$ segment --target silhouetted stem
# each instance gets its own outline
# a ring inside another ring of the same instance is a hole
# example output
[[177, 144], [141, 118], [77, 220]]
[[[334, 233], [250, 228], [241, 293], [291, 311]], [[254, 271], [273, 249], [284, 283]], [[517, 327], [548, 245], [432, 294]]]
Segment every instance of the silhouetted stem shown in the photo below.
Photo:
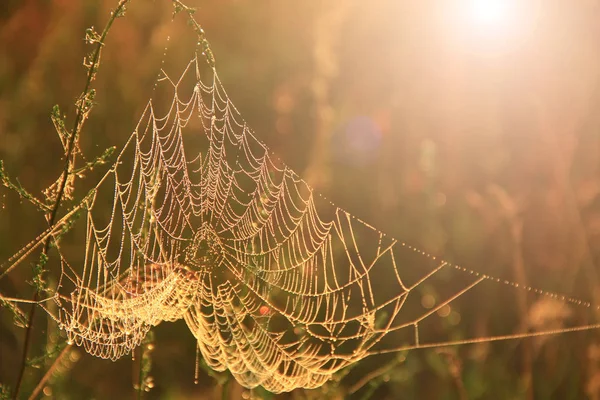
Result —
[[[98, 69], [102, 49], [107, 35], [114, 21], [117, 17], [121, 16], [129, 0], [120, 0], [116, 9], [112, 13], [97, 43], [97, 46], [94, 52], [91, 64], [89, 66], [85, 87], [77, 108], [77, 112], [72, 132], [68, 142], [65, 157], [65, 165], [60, 180], [58, 191], [48, 218], [48, 225], [52, 228], [56, 222], [57, 214], [64, 196], [69, 174], [70, 174], [71, 158], [73, 154], [77, 137], [83, 125], [85, 114], [90, 111], [86, 107], [85, 100], [90, 92], [90, 88]], [[26, 366], [27, 357], [31, 338], [33, 322], [35, 315], [36, 307], [36, 303], [39, 299], [40, 291], [36, 288], [33, 298], [34, 303], [29, 314], [20, 368], [14, 392], [14, 397], [17, 398], [19, 393]], [[51, 234], [45, 241], [42, 251], [43, 256], [47, 256], [52, 240]]]
[[63, 358], [68, 352], [71, 349], [72, 345], [68, 344], [61, 352], [39, 382], [30, 396], [28, 400], [34, 400], [39, 395], [43, 388], [45, 384], [48, 380]]

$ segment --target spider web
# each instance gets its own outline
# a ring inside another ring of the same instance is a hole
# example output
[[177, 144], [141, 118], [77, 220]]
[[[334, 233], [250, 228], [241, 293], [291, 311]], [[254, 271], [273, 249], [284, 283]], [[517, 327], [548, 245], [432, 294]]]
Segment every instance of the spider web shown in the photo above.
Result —
[[[54, 295], [40, 303], [72, 341], [98, 357], [116, 360], [139, 346], [149, 329], [165, 321], [185, 320], [207, 365], [218, 371], [229, 370], [241, 385], [250, 388], [260, 385], [273, 393], [320, 386], [341, 369], [372, 354], [436, 346], [514, 338], [598, 327], [591, 325], [532, 332], [522, 327], [521, 332], [503, 332], [495, 336], [437, 340], [433, 329], [440, 312], [457, 299], [490, 283], [505, 285], [572, 304], [593, 308], [589, 303], [481, 274], [439, 259], [388, 236], [323, 197], [280, 160], [255, 136], [227, 95], [214, 68], [207, 67], [203, 56], [196, 54], [176, 80], [163, 70], [157, 82], [157, 92], [170, 93], [167, 106], [150, 99], [137, 125], [112, 166], [81, 204], [72, 210], [58, 223], [13, 257], [3, 275], [34, 251], [47, 236], [56, 235], [75, 213], [83, 212], [86, 220], [84, 256], [75, 266], [61, 255], [61, 275]], [[450, 277], [456, 282], [429, 305], [422, 303], [422, 289]]]

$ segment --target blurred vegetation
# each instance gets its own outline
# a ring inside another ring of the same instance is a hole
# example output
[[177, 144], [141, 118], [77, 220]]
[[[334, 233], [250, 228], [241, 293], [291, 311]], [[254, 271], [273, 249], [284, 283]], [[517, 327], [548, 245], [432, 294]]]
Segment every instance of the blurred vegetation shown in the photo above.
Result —
[[[432, 1], [359, 0], [302, 1], [190, 0], [212, 44], [220, 77], [234, 103], [255, 131], [281, 158], [339, 205], [387, 233], [428, 252], [488, 274], [559, 293], [564, 293], [599, 304], [600, 214], [600, 7], [592, 1], [543, 3], [538, 12], [535, 29], [519, 45], [483, 53], [448, 22], [448, 7]], [[600, 399], [600, 343], [597, 332], [591, 331], [533, 339], [415, 351], [404, 354], [368, 358], [319, 389], [275, 396], [260, 390], [246, 391], [225, 375], [201, 369], [198, 384], [194, 385], [195, 344], [183, 322], [160, 324], [133, 360], [105, 361], [65, 345], [55, 325], [41, 311], [35, 316], [32, 344], [22, 393], [29, 394], [52, 366], [41, 396], [63, 399], [144, 397], [149, 398], [261, 398], [552, 399]], [[84, 42], [86, 28], [104, 26], [115, 0], [85, 1], [8, 0], [0, 10], [0, 157], [8, 174], [30, 193], [40, 194], [56, 180], [62, 170], [64, 153], [50, 117], [54, 105], [58, 103], [72, 126], [76, 100], [86, 81], [82, 60], [91, 48]], [[152, 92], [169, 34], [188, 27], [171, 22], [171, 1], [133, 1], [125, 18], [116, 22], [108, 38], [95, 88], [97, 103], [81, 137], [81, 150], [92, 158], [127, 139]], [[447, 326], [457, 338], [469, 330], [484, 338], [502, 324], [542, 327], [560, 326], [566, 318], [583, 325], [590, 317], [549, 301], [529, 298], [499, 285], [473, 302], [458, 303], [460, 324]], [[0, 260], [5, 260], [45, 229], [47, 223], [37, 210], [12, 191], [2, 189], [0, 200]], [[11, 389], [17, 375], [25, 333], [5, 306], [0, 311], [0, 399]], [[0, 282], [0, 292], [10, 297], [33, 298], [32, 271], [23, 266]], [[191, 49], [173, 40], [168, 43], [168, 59], [185, 65]]]

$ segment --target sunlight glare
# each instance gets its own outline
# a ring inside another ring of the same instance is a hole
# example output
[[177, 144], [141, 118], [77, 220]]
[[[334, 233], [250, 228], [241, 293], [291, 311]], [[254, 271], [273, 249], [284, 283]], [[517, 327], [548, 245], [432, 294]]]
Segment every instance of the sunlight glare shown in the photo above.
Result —
[[501, 25], [505, 25], [511, 18], [510, 12], [512, 11], [507, 1], [499, 0], [472, 0], [471, 9], [471, 16], [474, 22], [482, 26], [493, 27], [497, 27]]
[[466, 46], [477, 53], [490, 54], [502, 53], [516, 49], [525, 41], [536, 25], [538, 0], [461, 0], [451, 3], [455, 6], [447, 14], [448, 21], [452, 21], [447, 27], [454, 30], [460, 46]]
[[503, 29], [508, 28], [514, 18], [515, 12], [514, 8], [511, 6], [511, 2], [507, 0], [470, 0], [470, 12], [472, 21], [482, 29]]

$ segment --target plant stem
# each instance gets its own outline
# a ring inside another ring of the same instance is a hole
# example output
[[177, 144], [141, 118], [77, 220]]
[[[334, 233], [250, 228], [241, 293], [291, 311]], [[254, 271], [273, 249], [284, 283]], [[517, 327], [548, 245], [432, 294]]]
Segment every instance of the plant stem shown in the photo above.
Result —
[[[142, 400], [143, 396], [144, 386], [143, 387], [144, 375], [144, 345], [140, 346], [140, 353], [138, 366], [139, 370], [138, 377], [137, 398], [138, 400]], [[135, 348], [133, 351], [135, 352]]]
[[34, 400], [38, 396], [42, 389], [45, 384], [59, 364], [62, 359], [68, 352], [71, 349], [72, 345], [67, 345], [58, 356], [37, 385], [32, 393], [29, 397], [29, 400]]
[[[134, 398], [138, 400], [142, 400], [142, 395], [143, 387], [142, 389], [143, 371], [143, 350], [140, 346], [140, 351], [139, 360], [137, 364], [138, 370], [137, 385], [137, 389], [134, 384], [135, 393], [134, 391]], [[136, 349], [135, 348], [132, 350], [134, 355], [136, 351]], [[134, 369], [136, 363], [134, 361]], [[135, 383], [135, 378], [134, 381]]]
[[[78, 136], [83, 125], [85, 114], [90, 111], [86, 107], [85, 100], [89, 93], [92, 82], [96, 75], [99, 64], [101, 52], [103, 46], [107, 35], [114, 21], [117, 17], [121, 16], [129, 0], [120, 0], [115, 10], [111, 15], [102, 33], [93, 56], [92, 62], [89, 68], [85, 87], [77, 108], [77, 112], [72, 133], [69, 139], [65, 159], [65, 165], [60, 180], [59, 188], [53, 205], [48, 218], [48, 224], [51, 229], [54, 226], [59, 209], [65, 193], [66, 184], [70, 173], [71, 160], [74, 150], [77, 136]], [[28, 317], [20, 369], [15, 387], [14, 398], [18, 398], [18, 396], [25, 370], [27, 358], [36, 308], [36, 304], [39, 299], [40, 292], [37, 288], [33, 297], [33, 304]], [[48, 236], [44, 243], [42, 254], [47, 256], [52, 240], [52, 236]]]
[[223, 383], [222, 387], [221, 400], [225, 400], [229, 399], [229, 394], [231, 386], [229, 380], [227, 380]]
[[371, 372], [354, 384], [347, 389], [347, 393], [350, 395], [354, 394], [367, 384], [371, 383], [381, 376], [389, 372], [399, 364], [401, 363], [400, 358], [396, 357], [390, 361], [379, 368]]

